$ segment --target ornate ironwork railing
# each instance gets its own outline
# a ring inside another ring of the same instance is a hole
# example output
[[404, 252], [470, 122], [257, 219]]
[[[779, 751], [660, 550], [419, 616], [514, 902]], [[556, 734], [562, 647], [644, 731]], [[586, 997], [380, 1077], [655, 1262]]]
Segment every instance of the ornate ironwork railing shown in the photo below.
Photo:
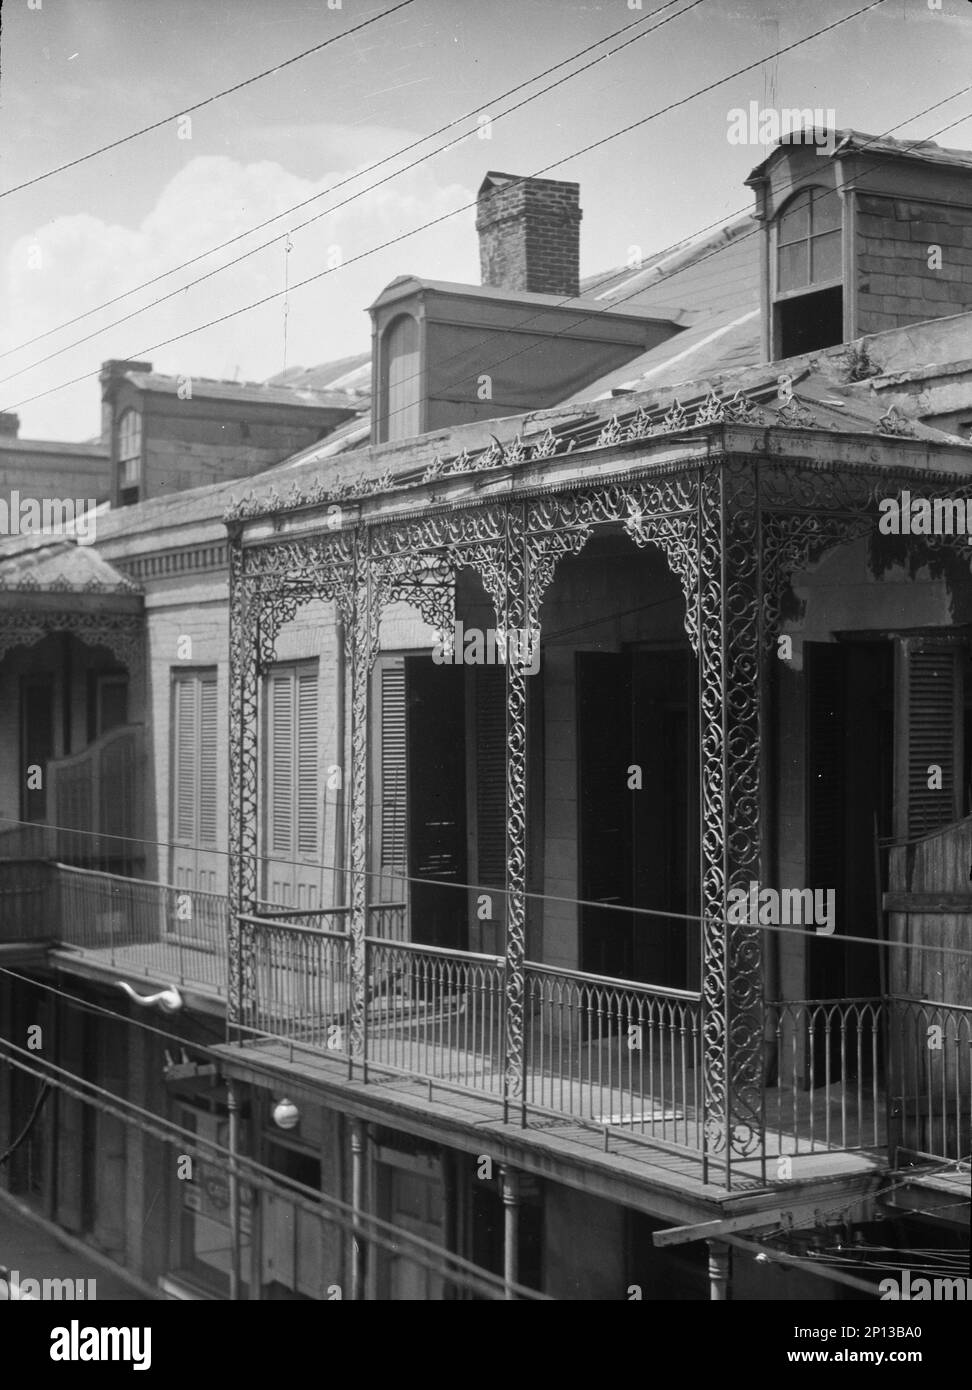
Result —
[[504, 966], [502, 958], [368, 938], [365, 943], [368, 986], [365, 1041], [367, 1061], [381, 1067], [431, 1078], [446, 1084], [501, 1095], [503, 1087]]
[[[349, 994], [348, 935], [319, 926], [310, 926], [276, 918], [240, 917], [241, 928], [249, 934], [253, 950], [254, 989], [252, 999], [239, 1022], [244, 1033], [256, 1039], [269, 1036], [300, 1043], [310, 1048], [345, 1056]], [[347, 909], [335, 909], [329, 915], [331, 919], [340, 919]]]
[[972, 1006], [893, 997], [888, 1006], [890, 1012], [889, 1089], [891, 1098], [890, 1141], [892, 1162], [896, 1162], [895, 1152], [900, 1149], [912, 1157], [968, 1161], [972, 1147]]
[[569, 1114], [601, 1125], [619, 1127], [633, 1135], [697, 1151], [702, 1147], [703, 1117], [701, 1002], [697, 995], [528, 963], [526, 974], [526, 1034], [524, 1096], [528, 1105]]
[[224, 996], [226, 991], [228, 905], [225, 896], [60, 864], [53, 866], [57, 908], [52, 936], [62, 945], [96, 956], [104, 963], [124, 969], [125, 973], [203, 987]]
[[767, 1079], [765, 1088], [767, 1156], [779, 1160], [811, 1152], [881, 1148], [886, 1141], [886, 1119], [884, 1103], [884, 1052], [883, 1029], [887, 1021], [880, 999], [863, 998], [825, 1001], [787, 1001], [766, 1004]]

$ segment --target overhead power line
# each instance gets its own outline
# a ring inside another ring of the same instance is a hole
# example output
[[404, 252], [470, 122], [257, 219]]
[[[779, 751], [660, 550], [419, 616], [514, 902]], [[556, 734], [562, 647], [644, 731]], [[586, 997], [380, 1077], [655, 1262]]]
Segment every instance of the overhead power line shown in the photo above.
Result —
[[[872, 0], [869, 4], [780, 49], [738, 69], [600, 138], [589, 143], [513, 182], [514, 186], [546, 174], [571, 160], [590, 153], [623, 136], [758, 67], [770, 59], [791, 51], [833, 30], [882, 4], [886, 0]], [[423, 223], [343, 261], [340, 265], [326, 268], [291, 285], [286, 293], [290, 294], [372, 256], [476, 207], [474, 200]], [[142, 357], [281, 298], [285, 291], [273, 292], [153, 344], [142, 347], [125, 356]], [[4, 407], [8, 410], [16, 409], [88, 379], [90, 373], [86, 372]], [[138, 312], [144, 312], [153, 307], [151, 303]]]
[[[879, 938], [834, 933], [828, 934], [802, 927], [747, 921], [732, 921], [712, 913], [690, 913], [589, 900], [533, 891], [524, 891], [518, 895], [529, 901], [552, 902], [564, 905], [694, 925], [744, 926], [754, 931], [797, 935], [817, 941], [835, 944], [862, 944], [876, 949], [926, 951], [972, 958], [972, 949], [919, 942], [890, 941]], [[504, 887], [427, 878], [389, 871], [363, 869], [358, 871], [363, 877], [397, 884], [408, 883], [448, 890], [486, 894], [501, 900], [510, 897], [510, 890]], [[101, 831], [87, 831], [44, 823], [45, 829], [121, 843], [146, 844], [164, 848], [186, 849], [184, 845]], [[318, 869], [352, 878], [356, 870], [323, 862], [295, 861], [268, 855], [261, 855], [257, 858], [276, 865]], [[172, 892], [194, 894], [194, 890], [133, 878], [121, 877], [120, 882], [135, 887], [160, 887]], [[61, 864], [56, 866], [66, 871], [97, 875], [102, 871], [76, 865]], [[321, 909], [308, 909], [304, 915], [313, 916], [334, 913], [347, 907], [343, 904]], [[0, 823], [37, 826], [31, 823], [0, 816]], [[396, 904], [379, 902], [368, 903], [369, 910], [391, 907]], [[229, 857], [230, 850], [216, 848], [205, 853]], [[760, 890], [767, 888], [782, 891], [775, 885], [759, 883]], [[260, 909], [245, 915], [260, 918]], [[791, 889], [786, 891], [810, 892], [814, 889]], [[300, 915], [301, 910], [293, 908], [294, 915]]]
[[496, 1275], [465, 1258], [362, 1208], [355, 1210], [350, 1204], [289, 1177], [242, 1153], [234, 1154], [224, 1145], [154, 1113], [0, 1036], [0, 1047], [18, 1055], [0, 1055], [8, 1064], [50, 1086], [165, 1143], [172, 1144], [227, 1173], [235, 1172], [245, 1184], [275, 1194], [320, 1220], [334, 1224], [354, 1238], [368, 1241], [395, 1255], [407, 1258], [454, 1283], [503, 1299], [509, 1289], [520, 1298], [535, 1301], [550, 1301], [548, 1296]]
[[73, 159], [65, 162], [27, 180], [0, 191], [0, 197], [5, 197], [34, 185], [160, 128], [275, 74], [411, 5], [415, 0], [401, 0], [389, 9], [373, 15], [348, 29], [245, 79], [194, 103]]
[[[307, 198], [147, 280], [15, 346], [0, 352], [0, 359], [10, 356], [87, 318], [215, 254], [379, 169], [467, 120], [486, 112], [491, 122], [500, 120], [646, 36], [660, 25], [637, 35], [504, 111], [491, 113], [491, 107], [619, 36], [642, 25], [678, 1], [668, 0], [666, 4], [594, 42], [505, 91], [485, 100], [451, 121]], [[289, 235], [334, 212], [358, 198], [468, 138], [466, 133], [447, 142], [325, 211], [247, 252], [246, 256], [253, 255], [279, 241], [283, 235]], [[128, 315], [1, 379], [0, 385], [107, 331], [132, 317]], [[212, 270], [211, 275], [220, 274], [247, 257], [240, 257]], [[680, 17], [704, 1], [695, 0], [685, 8], [661, 23]], [[174, 291], [180, 294], [209, 277], [201, 277]], [[145, 312], [171, 295], [156, 300], [135, 313]]]

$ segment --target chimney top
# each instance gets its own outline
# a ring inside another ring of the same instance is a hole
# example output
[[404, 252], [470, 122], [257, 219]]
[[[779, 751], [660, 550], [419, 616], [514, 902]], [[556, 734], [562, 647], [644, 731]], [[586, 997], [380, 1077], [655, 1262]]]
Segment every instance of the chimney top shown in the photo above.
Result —
[[19, 433], [20, 419], [16, 413], [10, 412], [0, 412], [0, 437], [17, 438]]
[[152, 371], [152, 364], [149, 362], [119, 359], [109, 359], [102, 363], [100, 377], [103, 385], [127, 373], [148, 373]]
[[481, 280], [488, 287], [572, 297], [579, 295], [579, 225], [582, 217], [578, 183], [539, 178], [524, 178], [497, 171], [488, 171], [478, 191], [476, 227], [480, 238]]

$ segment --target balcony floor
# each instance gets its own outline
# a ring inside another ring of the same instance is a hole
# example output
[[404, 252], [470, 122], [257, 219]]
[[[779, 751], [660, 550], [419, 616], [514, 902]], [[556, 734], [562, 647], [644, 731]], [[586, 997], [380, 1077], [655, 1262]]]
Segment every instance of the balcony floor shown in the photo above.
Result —
[[441, 1079], [396, 1074], [369, 1064], [367, 1083], [359, 1072], [349, 1079], [347, 1059], [277, 1039], [262, 1041], [216, 1047], [228, 1073], [246, 1081], [273, 1087], [304, 1084], [334, 1108], [385, 1125], [402, 1124], [413, 1131], [476, 1153], [490, 1153], [498, 1161], [510, 1161], [547, 1177], [565, 1165], [583, 1175], [581, 1186], [619, 1201], [619, 1186], [627, 1203], [677, 1222], [686, 1218], [686, 1199], [699, 1219], [720, 1213], [720, 1202], [746, 1196], [771, 1210], [778, 1208], [785, 1190], [787, 1208], [795, 1210], [803, 1203], [820, 1203], [824, 1189], [828, 1197], [865, 1200], [878, 1189], [887, 1162], [881, 1153], [820, 1151], [793, 1158], [791, 1180], [777, 1185], [774, 1163], [768, 1163], [764, 1182], [759, 1158], [734, 1164], [731, 1199], [723, 1188], [722, 1171], [713, 1163], [706, 1184], [700, 1152], [662, 1148], [616, 1126], [605, 1130], [567, 1114], [540, 1113], [528, 1107], [525, 1126], [518, 1106], [511, 1110], [510, 1123], [505, 1123], [499, 1096], [450, 1087]]

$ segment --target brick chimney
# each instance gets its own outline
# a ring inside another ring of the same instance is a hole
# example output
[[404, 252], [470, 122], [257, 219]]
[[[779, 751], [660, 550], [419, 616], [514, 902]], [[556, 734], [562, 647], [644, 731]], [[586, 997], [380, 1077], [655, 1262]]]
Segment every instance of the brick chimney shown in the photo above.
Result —
[[581, 218], [578, 183], [539, 178], [522, 178], [497, 172], [488, 172], [478, 192], [476, 228], [480, 239], [481, 280], [484, 286], [569, 297], [579, 294], [579, 226]]
[[16, 413], [8, 412], [0, 412], [0, 437], [17, 438], [19, 433], [20, 419]]

